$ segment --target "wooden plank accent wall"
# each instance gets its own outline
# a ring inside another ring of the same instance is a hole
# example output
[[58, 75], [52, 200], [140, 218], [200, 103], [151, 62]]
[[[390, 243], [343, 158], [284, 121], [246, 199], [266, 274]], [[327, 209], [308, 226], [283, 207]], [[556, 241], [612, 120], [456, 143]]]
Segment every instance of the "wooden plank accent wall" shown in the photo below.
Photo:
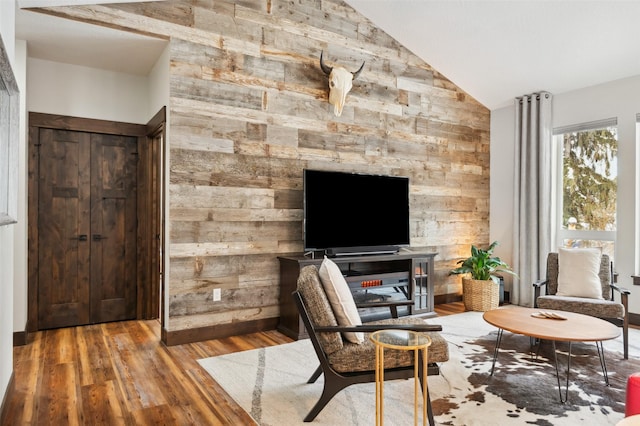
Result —
[[[277, 255], [302, 251], [302, 170], [308, 168], [406, 176], [410, 177], [411, 245], [440, 252], [436, 263], [436, 296], [461, 293], [459, 278], [446, 275], [458, 258], [467, 254], [470, 244], [487, 244], [489, 237], [489, 143], [490, 111], [340, 0], [247, 0], [229, 1], [211, 0], [173, 1], [167, 2], [47, 8], [48, 13], [169, 39], [171, 68], [168, 143], [170, 149], [169, 244], [170, 280], [168, 287], [170, 306], [168, 332], [245, 323], [272, 324], [279, 314], [278, 301], [279, 288]], [[354, 71], [366, 60], [365, 68], [354, 84], [341, 117], [335, 117], [328, 99], [327, 80], [317, 64], [322, 49], [327, 63], [338, 63]], [[212, 288], [222, 288], [222, 302], [212, 302]]]

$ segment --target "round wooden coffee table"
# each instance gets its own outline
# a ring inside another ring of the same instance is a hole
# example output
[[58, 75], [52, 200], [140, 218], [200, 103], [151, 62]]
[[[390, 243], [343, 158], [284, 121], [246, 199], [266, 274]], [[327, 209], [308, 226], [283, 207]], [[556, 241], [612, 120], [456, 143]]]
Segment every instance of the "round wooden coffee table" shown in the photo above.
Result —
[[[620, 335], [620, 328], [611, 323], [595, 317], [569, 312], [519, 307], [504, 307], [485, 312], [483, 316], [484, 320], [499, 329], [493, 359], [492, 369], [490, 374], [493, 375], [495, 364], [504, 330], [538, 339], [548, 340], [552, 342], [560, 400], [563, 404], [567, 400], [571, 361], [571, 342], [595, 342], [601, 364], [606, 385], [609, 385], [602, 341], [613, 339]], [[564, 399], [561, 390], [560, 379], [555, 345], [555, 341], [563, 341], [569, 343], [565, 392]], [[549, 318], [555, 315], [561, 318]]]

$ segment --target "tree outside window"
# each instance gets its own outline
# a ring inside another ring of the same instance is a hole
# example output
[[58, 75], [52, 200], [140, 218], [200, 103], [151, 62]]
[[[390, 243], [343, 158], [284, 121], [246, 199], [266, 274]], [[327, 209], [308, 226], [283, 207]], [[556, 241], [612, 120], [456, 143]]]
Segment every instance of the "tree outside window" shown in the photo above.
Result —
[[597, 129], [569, 131], [556, 136], [562, 147], [562, 209], [560, 238], [564, 247], [602, 247], [603, 251], [613, 259], [615, 246], [617, 179], [617, 154], [618, 148], [617, 129], [614, 125]]

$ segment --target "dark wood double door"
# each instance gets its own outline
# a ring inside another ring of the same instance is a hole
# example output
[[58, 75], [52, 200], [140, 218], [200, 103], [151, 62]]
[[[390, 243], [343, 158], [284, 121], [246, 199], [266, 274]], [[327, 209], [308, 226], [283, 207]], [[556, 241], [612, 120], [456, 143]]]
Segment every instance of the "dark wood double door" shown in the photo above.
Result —
[[29, 112], [28, 207], [28, 331], [131, 319], [149, 319], [160, 318], [163, 294], [164, 246], [164, 173], [163, 169], [166, 110], [163, 106], [146, 125]]
[[102, 133], [39, 127], [30, 136], [36, 147], [37, 188], [30, 188], [37, 193], [37, 267], [37, 309], [37, 328], [41, 329], [71, 326], [136, 318], [137, 294], [137, 137]]

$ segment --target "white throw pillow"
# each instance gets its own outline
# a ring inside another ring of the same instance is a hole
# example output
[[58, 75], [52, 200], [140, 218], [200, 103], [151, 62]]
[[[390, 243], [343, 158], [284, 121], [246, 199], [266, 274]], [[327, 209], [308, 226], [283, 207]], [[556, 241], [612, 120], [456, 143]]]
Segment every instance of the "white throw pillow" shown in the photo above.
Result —
[[600, 249], [585, 248], [583, 249], [566, 249], [560, 248], [558, 252], [558, 288], [556, 294], [560, 296], [582, 297], [598, 299], [603, 299], [602, 294], [602, 287], [599, 275], [602, 254]]
[[[342, 326], [353, 326], [362, 324], [360, 317], [351, 292], [347, 283], [342, 273], [336, 264], [325, 256], [325, 257], [319, 269], [319, 275], [327, 297], [331, 305], [339, 325]], [[342, 333], [346, 339], [353, 343], [360, 344], [364, 342], [364, 333], [356, 332]]]

